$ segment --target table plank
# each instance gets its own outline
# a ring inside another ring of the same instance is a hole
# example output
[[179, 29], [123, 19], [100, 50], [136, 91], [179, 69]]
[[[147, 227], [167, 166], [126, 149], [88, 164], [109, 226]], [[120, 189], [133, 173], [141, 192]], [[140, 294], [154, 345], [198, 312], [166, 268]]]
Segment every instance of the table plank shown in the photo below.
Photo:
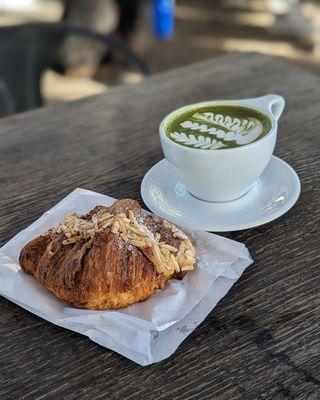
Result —
[[168, 399], [320, 399], [320, 317], [319, 273], [320, 255], [318, 249], [319, 232], [320, 170], [319, 142], [320, 110], [320, 79], [281, 60], [255, 54], [235, 54], [203, 62], [155, 76], [137, 85], [120, 87], [101, 95], [75, 102], [56, 105], [0, 121], [0, 245], [24, 228], [76, 187], [82, 187], [117, 197], [130, 197], [140, 200], [140, 182], [147, 170], [163, 157], [157, 133], [158, 122], [170, 111], [185, 104], [203, 100], [254, 97], [268, 93], [280, 93], [287, 99], [287, 106], [280, 123], [280, 131], [275, 153], [295, 168], [302, 181], [302, 195], [294, 209], [278, 220], [258, 228], [227, 234], [231, 238], [242, 241], [249, 247], [255, 262], [209, 316], [169, 359], [148, 367], [141, 367], [77, 334], [52, 325], [29, 313], [4, 299], [0, 298], [0, 399]]

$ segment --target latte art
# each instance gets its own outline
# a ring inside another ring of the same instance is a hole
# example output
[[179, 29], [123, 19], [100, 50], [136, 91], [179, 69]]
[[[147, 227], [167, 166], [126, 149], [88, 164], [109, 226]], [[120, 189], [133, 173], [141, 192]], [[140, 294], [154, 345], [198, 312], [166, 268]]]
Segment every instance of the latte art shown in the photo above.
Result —
[[215, 150], [246, 145], [259, 139], [267, 133], [271, 128], [271, 122], [268, 117], [256, 110], [244, 106], [219, 106], [203, 107], [196, 110], [188, 110], [182, 113], [168, 122], [166, 129], [166, 133], [168, 138], [179, 144], [189, 147], [208, 150]]

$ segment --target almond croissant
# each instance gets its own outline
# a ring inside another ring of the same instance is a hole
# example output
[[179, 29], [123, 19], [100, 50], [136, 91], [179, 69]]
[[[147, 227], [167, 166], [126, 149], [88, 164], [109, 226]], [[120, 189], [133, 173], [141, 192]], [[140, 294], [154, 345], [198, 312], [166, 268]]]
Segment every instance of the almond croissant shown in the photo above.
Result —
[[187, 236], [173, 225], [168, 222], [143, 213], [139, 203], [133, 200], [119, 200], [110, 207], [98, 206], [85, 215], [71, 214], [61, 221], [57, 228], [53, 228], [26, 244], [20, 255], [20, 264], [22, 269], [33, 276], [58, 297], [79, 308], [100, 310], [121, 308], [148, 298], [158, 289], [163, 288], [169, 279], [183, 277], [186, 271], [193, 269], [195, 261], [195, 251]]

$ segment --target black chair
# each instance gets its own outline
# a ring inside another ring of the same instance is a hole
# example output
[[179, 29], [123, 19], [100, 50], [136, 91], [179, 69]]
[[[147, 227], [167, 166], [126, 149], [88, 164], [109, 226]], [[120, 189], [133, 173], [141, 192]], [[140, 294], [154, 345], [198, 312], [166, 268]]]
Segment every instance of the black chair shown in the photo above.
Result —
[[104, 43], [114, 50], [120, 52], [145, 75], [149, 75], [149, 69], [145, 62], [121, 42], [115, 38], [109, 35], [100, 34], [83, 28], [74, 27], [61, 23], [56, 24], [40, 23], [33, 23], [14, 26], [0, 28], [0, 117], [34, 109], [43, 105], [43, 98], [41, 94], [40, 83], [42, 74], [51, 64], [56, 51], [63, 39], [70, 35], [78, 35], [93, 39]]

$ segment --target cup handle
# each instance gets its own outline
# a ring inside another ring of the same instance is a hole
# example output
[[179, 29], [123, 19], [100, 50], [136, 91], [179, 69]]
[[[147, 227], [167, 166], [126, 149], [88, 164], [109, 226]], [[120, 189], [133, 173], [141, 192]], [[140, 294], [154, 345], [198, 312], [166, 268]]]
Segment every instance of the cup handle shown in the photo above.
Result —
[[253, 106], [255, 105], [260, 108], [264, 111], [271, 114], [277, 122], [280, 117], [284, 109], [285, 105], [285, 101], [283, 97], [279, 95], [271, 94], [269, 95], [268, 95], [253, 99], [248, 100]]

